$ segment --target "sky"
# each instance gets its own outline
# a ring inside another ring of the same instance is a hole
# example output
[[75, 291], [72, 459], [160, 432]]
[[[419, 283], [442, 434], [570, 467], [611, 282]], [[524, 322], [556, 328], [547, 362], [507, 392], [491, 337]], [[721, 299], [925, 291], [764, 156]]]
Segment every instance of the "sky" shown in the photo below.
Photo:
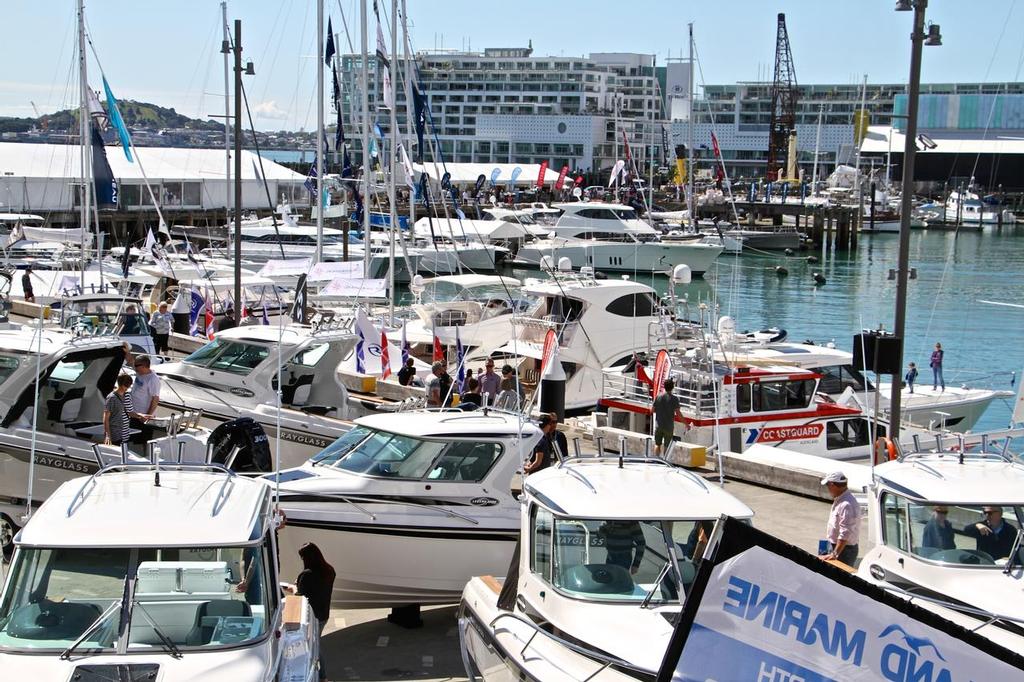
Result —
[[[733, 0], [726, 2], [679, 0], [581, 1], [525, 0], [503, 3], [457, 0], [407, 0], [411, 38], [415, 50], [442, 48], [481, 50], [485, 47], [520, 47], [532, 40], [535, 55], [585, 55], [591, 52], [653, 52], [660, 62], [686, 53], [686, 24], [693, 22], [699, 64], [698, 85], [770, 79], [773, 66], [777, 12], [785, 12], [798, 83], [859, 83], [866, 73], [869, 82], [903, 83], [908, 79], [912, 12], [894, 12], [894, 0]], [[90, 82], [94, 89], [101, 89], [100, 65], [118, 98], [152, 102], [197, 118], [223, 112], [223, 58], [220, 53], [221, 11], [218, 0], [86, 0], [87, 29], [99, 60], [89, 53]], [[230, 0], [228, 20], [241, 19], [244, 59], [254, 61], [256, 76], [246, 77], [246, 88], [259, 130], [316, 128], [316, 0]], [[0, 0], [6, 29], [0, 47], [0, 116], [33, 116], [33, 102], [42, 114], [78, 105], [75, 0]], [[1020, 79], [1024, 42], [1024, 0], [930, 0], [927, 18], [941, 25], [943, 46], [924, 48], [923, 82], [1011, 81]], [[352, 32], [351, 43], [359, 50], [358, 1], [325, 0], [325, 10], [347, 50], [342, 14]], [[372, 46], [375, 28], [371, 22], [369, 33]], [[390, 14], [390, 1], [380, 1]]]

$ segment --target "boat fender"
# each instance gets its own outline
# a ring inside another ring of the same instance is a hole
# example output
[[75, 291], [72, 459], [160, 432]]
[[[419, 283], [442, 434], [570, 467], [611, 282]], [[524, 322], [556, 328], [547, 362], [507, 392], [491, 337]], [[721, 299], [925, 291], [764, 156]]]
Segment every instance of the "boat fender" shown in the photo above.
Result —
[[808, 263], [815, 264], [819, 262], [819, 258], [816, 256], [812, 255], [805, 258]]
[[793, 249], [787, 248], [783, 251], [786, 256], [792, 256], [794, 253]]
[[884, 437], [878, 437], [874, 444], [874, 458], [873, 460], [876, 465], [886, 461], [894, 461], [897, 457], [897, 451], [894, 443], [890, 438]]
[[815, 285], [818, 286], [826, 284], [827, 282], [826, 278], [819, 272], [814, 272], [812, 275]]
[[777, 276], [782, 277], [788, 276], [788, 269], [782, 266], [775, 266], [775, 272]]

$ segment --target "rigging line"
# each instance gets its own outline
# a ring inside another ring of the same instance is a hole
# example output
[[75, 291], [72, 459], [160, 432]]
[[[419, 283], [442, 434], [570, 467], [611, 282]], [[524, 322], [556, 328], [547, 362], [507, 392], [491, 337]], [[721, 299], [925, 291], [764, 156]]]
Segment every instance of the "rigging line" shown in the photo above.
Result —
[[[244, 84], [240, 82], [243, 101], [249, 122], [253, 143], [261, 177], [267, 200], [271, 213], [271, 218], [274, 231], [282, 257], [282, 259], [286, 259], [276, 217], [275, 205], [270, 193], [259, 145], [258, 138], [254, 126], [251, 109], [250, 109]], [[235, 178], [234, 182], [241, 182], [241, 178]], [[237, 234], [234, 238], [241, 239], [241, 234]], [[242, 207], [236, 207], [236, 210], [240, 211]], [[244, 131], [243, 138], [240, 142], [244, 142]], [[235, 305], [239, 305], [238, 301]]]
[[341, 17], [350, 54], [355, 54], [356, 52], [353, 45], [350, 32], [347, 25], [346, 15], [341, 3], [341, 0], [337, 0], [338, 7]]
[[[284, 38], [287, 21], [282, 22], [280, 19], [286, 3], [281, 2], [278, 6], [278, 11], [272, 24], [272, 28], [267, 37], [266, 43], [260, 54], [269, 54], [272, 41], [274, 44], [274, 50], [267, 69], [268, 74], [273, 74], [283, 44], [286, 42]], [[272, 79], [268, 77], [264, 83], [264, 87], [259, 100], [266, 100]], [[294, 0], [289, 3], [289, 18], [291, 15], [291, 9], [294, 4]], [[275, 40], [275, 33], [279, 29], [282, 36]], [[261, 71], [263, 66], [261, 63]]]
[[[995, 60], [1002, 41], [1016, 4], [1016, 0], [1011, 3], [1006, 18], [1003, 23], [986, 70], [983, 82], [987, 79]], [[982, 134], [982, 140], [986, 140], [993, 119], [999, 94], [995, 93], [993, 96], [992, 102], [986, 124]], [[981, 154], [980, 150], [975, 156], [974, 164], [972, 165], [971, 177], [975, 177]]]

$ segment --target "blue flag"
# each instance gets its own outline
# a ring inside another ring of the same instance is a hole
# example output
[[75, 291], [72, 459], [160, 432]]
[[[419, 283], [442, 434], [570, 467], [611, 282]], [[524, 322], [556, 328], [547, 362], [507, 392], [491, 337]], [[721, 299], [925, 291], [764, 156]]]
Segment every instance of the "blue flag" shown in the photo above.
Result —
[[410, 345], [406, 337], [406, 322], [403, 320], [401, 347], [402, 363], [403, 367], [407, 364], [411, 349]]
[[516, 166], [513, 170], [511, 174], [510, 186], [514, 184], [522, 172], [522, 167]]
[[267, 306], [264, 301], [262, 308], [262, 325], [269, 325], [270, 323]]
[[365, 341], [361, 327], [356, 324], [358, 339], [356, 346], [356, 372], [360, 374], [365, 374], [364, 347]]
[[457, 372], [457, 379], [460, 390], [464, 390], [465, 376], [464, 353], [464, 348], [461, 342], [459, 330], [459, 326], [455, 326], [456, 336], [456, 350]]
[[109, 118], [117, 133], [128, 161], [133, 162], [132, 154], [130, 150], [131, 146], [130, 134], [118, 109], [117, 102], [112, 93], [108, 83], [104, 75], [103, 84], [106, 98]]
[[205, 305], [203, 297], [196, 291], [192, 289], [190, 299], [189, 321], [190, 325], [189, 331], [191, 336], [195, 336], [199, 335], [198, 325], [198, 321]]
[[492, 171], [490, 175], [490, 181], [492, 186], [495, 186], [498, 178], [499, 178], [501, 173], [501, 169], [496, 167]]

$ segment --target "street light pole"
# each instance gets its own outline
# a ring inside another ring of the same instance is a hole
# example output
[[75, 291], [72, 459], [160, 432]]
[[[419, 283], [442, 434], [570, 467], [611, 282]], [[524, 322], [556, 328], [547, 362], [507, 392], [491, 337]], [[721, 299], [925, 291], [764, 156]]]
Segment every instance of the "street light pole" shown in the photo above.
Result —
[[[903, 167], [897, 278], [897, 285], [893, 333], [899, 340], [899, 368], [903, 368], [909, 267], [909, 245], [914, 179], [919, 91], [923, 44], [925, 37], [925, 12], [928, 0], [913, 0], [914, 19], [911, 37], [912, 45]], [[902, 384], [899, 372], [892, 379], [890, 397], [889, 438], [897, 443], [900, 429]], [[897, 3], [897, 9], [906, 9], [905, 3]]]

